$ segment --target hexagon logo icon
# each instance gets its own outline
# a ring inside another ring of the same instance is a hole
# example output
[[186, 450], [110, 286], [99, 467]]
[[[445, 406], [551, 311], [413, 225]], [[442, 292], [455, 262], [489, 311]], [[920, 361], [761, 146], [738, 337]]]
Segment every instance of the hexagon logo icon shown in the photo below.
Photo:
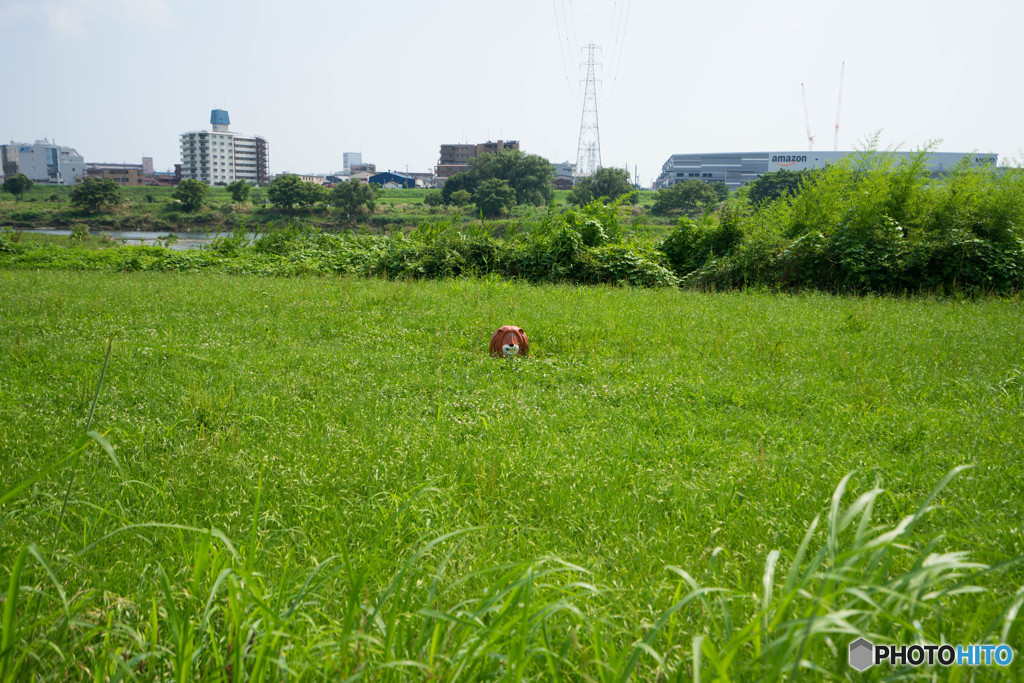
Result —
[[861, 672], [874, 665], [874, 647], [871, 642], [862, 637], [850, 643], [849, 648], [849, 662], [850, 666]]

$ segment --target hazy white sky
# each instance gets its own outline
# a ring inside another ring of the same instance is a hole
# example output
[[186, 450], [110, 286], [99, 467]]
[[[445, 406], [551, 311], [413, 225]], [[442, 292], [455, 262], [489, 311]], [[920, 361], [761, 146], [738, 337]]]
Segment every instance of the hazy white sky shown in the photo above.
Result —
[[805, 83], [815, 149], [832, 150], [841, 64], [846, 66], [838, 147], [848, 149], [880, 130], [882, 145], [912, 148], [940, 139], [939, 151], [991, 151], [1005, 160], [1019, 159], [1024, 145], [1024, 49], [1024, 4], [1018, 0], [701, 1], [607, 0], [392, 0], [385, 2], [337, 0], [0, 0], [0, 44], [8, 61], [0, 74], [0, 140], [29, 141], [45, 137], [75, 148], [89, 161], [133, 162], [150, 155], [159, 171], [179, 162], [178, 134], [208, 127], [210, 108], [229, 109], [233, 130], [269, 139], [271, 172], [323, 173], [341, 169], [343, 151], [358, 151], [379, 169], [427, 171], [436, 164], [440, 143], [517, 138], [524, 150], [555, 161], [576, 160], [583, 95], [582, 46], [591, 41], [602, 47], [598, 106], [603, 166], [638, 166], [641, 183], [650, 184], [670, 154], [688, 152], [799, 150], [808, 149], [800, 85]]

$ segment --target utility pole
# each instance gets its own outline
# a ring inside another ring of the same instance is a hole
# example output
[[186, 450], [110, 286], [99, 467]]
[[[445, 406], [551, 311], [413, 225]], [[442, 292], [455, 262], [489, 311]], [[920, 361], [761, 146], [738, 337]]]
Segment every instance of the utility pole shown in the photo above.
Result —
[[601, 165], [600, 140], [598, 118], [594, 53], [598, 46], [591, 42], [584, 48], [587, 52], [587, 72], [578, 146], [576, 170], [577, 178], [592, 175]]

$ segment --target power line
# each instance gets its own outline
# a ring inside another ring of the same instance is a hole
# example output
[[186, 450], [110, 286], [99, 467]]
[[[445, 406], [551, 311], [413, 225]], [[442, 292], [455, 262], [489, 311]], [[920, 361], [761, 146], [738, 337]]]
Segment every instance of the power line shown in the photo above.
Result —
[[621, 43], [623, 35], [624, 23], [623, 18], [628, 7], [628, 1], [624, 0], [620, 5], [619, 14], [615, 24], [615, 42], [612, 54], [617, 56], [621, 51]]
[[612, 81], [612, 85], [606, 98], [609, 99], [614, 92], [622, 56], [625, 36], [628, 25], [629, 12], [631, 7], [632, 0], [627, 0], [625, 6], [624, 17], [622, 23], [621, 38], [617, 39], [618, 49], [617, 55], [612, 59], [615, 59], [615, 64]]
[[[571, 24], [572, 34], [572, 41], [569, 46], [570, 50], [569, 54], [576, 54], [578, 51], [577, 47], [579, 44], [577, 32], [576, 30], [572, 0], [568, 0], [569, 12], [568, 11], [569, 23]], [[565, 4], [566, 0], [562, 0], [563, 6], [563, 18], [565, 15]]]
[[606, 45], [610, 46], [610, 57], [613, 58], [614, 54], [614, 48], [617, 23], [617, 17], [616, 12], [618, 5], [618, 0], [614, 0], [613, 3], [611, 15], [611, 20], [609, 26], [608, 39], [607, 37]]
[[[562, 64], [567, 86], [573, 99], [577, 96], [570, 80], [568, 67], [562, 40], [562, 30], [559, 25], [558, 6], [557, 0], [552, 0], [553, 7], [555, 15], [556, 29], [556, 33], [558, 40]], [[566, 39], [568, 42], [568, 35], [566, 31]], [[564, 20], [561, 22], [564, 27]]]

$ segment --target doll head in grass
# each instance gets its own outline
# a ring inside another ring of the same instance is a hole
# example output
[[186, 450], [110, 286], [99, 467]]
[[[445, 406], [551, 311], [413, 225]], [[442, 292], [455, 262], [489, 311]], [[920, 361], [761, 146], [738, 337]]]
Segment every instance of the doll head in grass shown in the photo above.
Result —
[[523, 329], [515, 326], [502, 326], [493, 335], [490, 342], [490, 355], [494, 357], [523, 356], [528, 355], [529, 343], [527, 336]]

